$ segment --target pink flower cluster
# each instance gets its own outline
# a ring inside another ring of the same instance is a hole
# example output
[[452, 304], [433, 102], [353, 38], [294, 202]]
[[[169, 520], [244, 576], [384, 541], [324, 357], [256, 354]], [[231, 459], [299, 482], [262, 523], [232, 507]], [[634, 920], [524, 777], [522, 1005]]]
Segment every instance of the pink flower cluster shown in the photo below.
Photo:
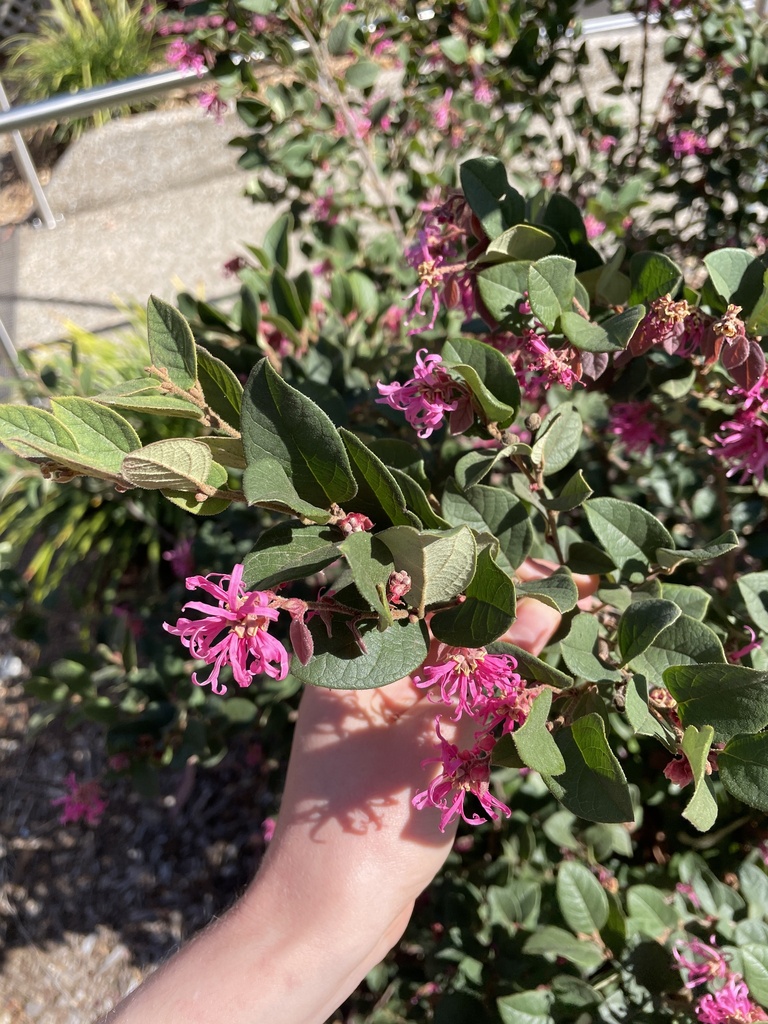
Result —
[[526, 689], [526, 684], [516, 671], [517, 663], [510, 655], [489, 655], [485, 648], [467, 649], [436, 643], [426, 664], [412, 679], [418, 688], [434, 687], [438, 692], [429, 696], [451, 711], [454, 721], [466, 714], [479, 724], [472, 747], [463, 750], [443, 737], [440, 716], [436, 717], [436, 731], [439, 743], [439, 756], [422, 761], [422, 765], [441, 764], [441, 770], [432, 782], [412, 799], [419, 810], [432, 805], [441, 811], [440, 828], [443, 832], [457, 816], [473, 826], [486, 820], [477, 814], [468, 814], [464, 805], [467, 794], [473, 794], [489, 817], [496, 821], [501, 815], [510, 816], [510, 808], [490, 792], [491, 754], [497, 738], [525, 721], [538, 689]]
[[726, 955], [716, 946], [714, 935], [708, 944], [696, 938], [679, 945], [672, 951], [679, 968], [687, 973], [685, 987], [692, 990], [704, 984], [723, 981], [718, 987], [699, 998], [695, 1008], [697, 1019], [702, 1024], [752, 1024], [752, 1022], [768, 1020], [768, 1016], [763, 1009], [751, 1000], [749, 990], [741, 975], [730, 970]]
[[[507, 356], [515, 372], [525, 398], [533, 403], [540, 403], [546, 391], [556, 382], [569, 390], [582, 378], [584, 367], [584, 356], [589, 353], [581, 353], [570, 345], [554, 348], [550, 347], [547, 331], [535, 319], [532, 327], [526, 327], [521, 334], [506, 332], [491, 335], [487, 340]], [[521, 315], [530, 315], [530, 308], [527, 303], [522, 303]]]
[[714, 436], [715, 444], [707, 450], [728, 466], [726, 476], [737, 476], [739, 483], [744, 483], [753, 478], [757, 480], [765, 479], [768, 468], [768, 385], [767, 374], [751, 392], [745, 392], [739, 387], [730, 390], [729, 394], [742, 402], [732, 419], [725, 421]]
[[82, 820], [90, 826], [96, 826], [99, 822], [108, 805], [108, 801], [104, 798], [102, 789], [98, 782], [92, 780], [86, 782], [78, 783], [74, 772], [70, 772], [65, 779], [65, 784], [68, 790], [67, 794], [50, 801], [52, 806], [62, 806], [62, 812], [59, 818], [59, 823], [64, 825]]
[[416, 430], [419, 437], [425, 439], [441, 426], [446, 413], [450, 414], [449, 419], [449, 428], [452, 434], [458, 434], [468, 429], [474, 421], [474, 412], [471, 393], [467, 385], [450, 376], [439, 355], [435, 354], [424, 356], [426, 349], [420, 349], [417, 353], [413, 377], [403, 384], [397, 382], [387, 385], [378, 383], [377, 387], [382, 397], [375, 399], [377, 403], [386, 405], [405, 414], [407, 422]]
[[206, 63], [204, 55], [197, 44], [191, 44], [178, 38], [172, 41], [166, 50], [165, 57], [167, 62], [182, 71], [189, 70], [194, 71], [198, 76], [202, 76], [206, 68]]
[[667, 135], [667, 141], [675, 160], [680, 160], [686, 156], [706, 155], [711, 153], [711, 149], [705, 137], [691, 129], [684, 129], [677, 132], [673, 132]]
[[665, 439], [654, 422], [655, 407], [651, 401], [638, 402], [615, 403], [610, 410], [608, 431], [618, 439], [628, 453], [643, 455], [650, 447], [663, 445]]
[[[186, 603], [181, 611], [191, 610], [202, 614], [202, 618], [192, 619], [181, 617], [174, 626], [164, 622], [164, 630], [179, 637], [192, 656], [213, 667], [208, 678], [201, 681], [194, 672], [191, 679], [195, 685], [211, 685], [212, 693], [224, 695], [228, 687], [219, 679], [222, 668], [231, 666], [235, 682], [241, 687], [249, 686], [255, 674], [263, 673], [280, 681], [288, 673], [288, 654], [282, 644], [268, 633], [270, 624], [278, 619], [280, 599], [270, 591], [246, 591], [242, 585], [243, 564], [234, 565], [232, 574], [212, 574], [208, 576], [191, 576], [186, 581], [186, 589], [203, 591], [215, 599], [216, 604], [194, 601]], [[213, 577], [220, 577], [215, 583]]]

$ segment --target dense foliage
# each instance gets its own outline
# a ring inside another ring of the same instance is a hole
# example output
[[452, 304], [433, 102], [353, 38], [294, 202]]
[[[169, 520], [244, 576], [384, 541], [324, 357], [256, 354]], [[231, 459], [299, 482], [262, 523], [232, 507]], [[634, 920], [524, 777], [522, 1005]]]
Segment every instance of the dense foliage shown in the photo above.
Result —
[[[30, 684], [51, 708], [105, 722], [111, 768], [152, 792], [158, 767], [221, 758], [233, 733], [255, 729], [278, 756], [285, 750], [286, 703], [302, 685], [381, 687], [409, 672], [439, 695], [437, 711], [476, 719], [476, 744], [466, 751], [438, 742], [443, 772], [415, 801], [474, 822], [482, 809], [495, 823], [461, 835], [446, 874], [423, 899], [405, 941], [351, 1002], [346, 1019], [371, 1021], [745, 1021], [768, 1019], [768, 956], [765, 810], [768, 806], [768, 661], [760, 643], [768, 624], [766, 534], [768, 262], [761, 254], [763, 26], [743, 10], [712, 4], [668, 37], [669, 103], [650, 124], [569, 92], [590, 58], [565, 5], [438, 4], [429, 20], [414, 11], [247, 0], [233, 10], [197, 4], [182, 59], [214, 58], [220, 89], [238, 92], [244, 162], [255, 169], [252, 195], [286, 204], [266, 237], [227, 265], [240, 287], [235, 302], [219, 307], [182, 294], [177, 309], [155, 298], [148, 304], [146, 366], [93, 385], [45, 367], [33, 387], [49, 389], [49, 404], [0, 406], [0, 436], [11, 451], [40, 465], [47, 482], [21, 478], [56, 525], [49, 561], [103, 508], [105, 539], [127, 518], [159, 527], [165, 559], [149, 533], [131, 567], [116, 560], [112, 592], [122, 608], [97, 650], [55, 663]], [[539, 658], [502, 640], [524, 597], [558, 609], [563, 625]], [[606, 54], [620, 93], [642, 110], [642, 91], [616, 48]], [[600, 576], [595, 600], [580, 605], [573, 573]], [[280, 71], [256, 78], [249, 56], [257, 45]], [[534, 579], [523, 568], [531, 556], [559, 567]], [[185, 578], [199, 617], [179, 615]], [[729, 162], [748, 136], [754, 146], [736, 168]], [[669, 31], [672, 11], [654, 12]]]

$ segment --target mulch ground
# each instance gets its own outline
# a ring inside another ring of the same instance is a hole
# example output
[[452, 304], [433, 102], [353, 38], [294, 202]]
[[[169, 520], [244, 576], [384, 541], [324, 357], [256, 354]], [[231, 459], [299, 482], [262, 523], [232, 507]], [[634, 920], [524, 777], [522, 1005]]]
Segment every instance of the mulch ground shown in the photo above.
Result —
[[[0, 626], [0, 1024], [87, 1024], [109, 1009], [193, 933], [231, 904], [253, 875], [264, 849], [261, 825], [272, 804], [270, 765], [243, 768], [245, 750], [233, 749], [216, 769], [165, 779], [166, 794], [155, 801], [142, 801], [125, 781], [110, 788], [108, 809], [96, 828], [79, 823], [61, 827], [53, 800], [64, 793], [63, 779], [72, 770], [81, 778], [99, 777], [103, 767], [99, 734], [90, 727], [70, 731], [59, 721], [35, 733], [33, 726], [37, 703], [24, 695], [23, 677], [34, 654]], [[18, 670], [20, 658], [23, 672], [2, 680], [3, 667]]]

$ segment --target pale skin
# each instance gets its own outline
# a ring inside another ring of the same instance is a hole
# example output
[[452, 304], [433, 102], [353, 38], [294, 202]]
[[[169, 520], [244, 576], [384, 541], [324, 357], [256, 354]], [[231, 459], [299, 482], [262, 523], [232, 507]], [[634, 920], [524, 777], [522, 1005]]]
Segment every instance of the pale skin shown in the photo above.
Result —
[[[435, 704], [407, 678], [379, 690], [341, 691], [308, 687], [302, 699], [277, 827], [261, 870], [229, 913], [210, 925], [99, 1024], [322, 1024], [403, 935], [418, 895], [428, 886], [445, 861], [455, 839], [456, 823], [439, 832], [440, 812], [432, 807], [417, 812], [411, 803], [415, 791], [424, 788], [440, 766], [421, 767], [422, 760], [435, 755]], [[559, 626], [560, 614], [536, 600], [524, 599], [506, 639], [538, 655]], [[444, 719], [443, 734], [461, 747], [470, 746], [475, 725], [465, 718], [456, 727]], [[529, 560], [517, 572], [522, 580], [541, 578], [553, 570], [551, 565]], [[596, 578], [574, 575], [583, 603], [596, 589]]]

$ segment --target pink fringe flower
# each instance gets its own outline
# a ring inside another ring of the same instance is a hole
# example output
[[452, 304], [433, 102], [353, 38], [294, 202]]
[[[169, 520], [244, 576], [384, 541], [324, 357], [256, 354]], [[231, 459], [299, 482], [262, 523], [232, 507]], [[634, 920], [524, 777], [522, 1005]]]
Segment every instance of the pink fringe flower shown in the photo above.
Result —
[[82, 820], [91, 826], [97, 826], [109, 802], [103, 797], [103, 792], [100, 785], [95, 781], [78, 783], [74, 772], [70, 772], [65, 779], [65, 784], [68, 790], [66, 795], [51, 800], [51, 806], [61, 805], [63, 809], [59, 819], [59, 824], [64, 825]]
[[517, 662], [510, 655], [489, 655], [484, 648], [471, 649], [457, 648], [439, 642], [429, 665], [425, 664], [420, 672], [412, 676], [416, 687], [423, 688], [439, 685], [441, 702], [455, 709], [454, 719], [459, 719], [464, 713], [472, 716], [499, 692], [506, 694], [512, 689], [516, 695], [525, 684], [516, 672]]
[[731, 652], [727, 654], [727, 660], [732, 663], [737, 662], [752, 652], [762, 647], [762, 640], [757, 640], [755, 631], [749, 626], [744, 627], [749, 636], [749, 642], [745, 645], [737, 650]]
[[511, 812], [509, 807], [489, 792], [490, 772], [490, 751], [495, 743], [491, 737], [484, 737], [470, 749], [461, 751], [457, 746], [445, 740], [440, 731], [440, 724], [437, 718], [436, 729], [441, 748], [440, 756], [424, 760], [422, 766], [435, 763], [442, 764], [442, 771], [425, 790], [415, 795], [411, 803], [419, 810], [431, 805], [442, 811], [439, 828], [443, 833], [450, 823], [459, 816], [470, 825], [482, 824], [484, 820], [479, 814], [468, 816], [463, 804], [468, 793], [475, 795], [489, 818], [497, 821], [501, 815], [509, 816]]
[[711, 153], [711, 149], [705, 137], [691, 129], [684, 129], [678, 132], [673, 132], [667, 136], [667, 141], [672, 151], [673, 158], [680, 161], [684, 156], [704, 155]]
[[615, 403], [610, 410], [608, 431], [616, 437], [629, 454], [643, 455], [651, 446], [662, 446], [665, 439], [654, 423], [655, 407], [651, 401], [633, 402]]
[[679, 970], [685, 970], [687, 974], [686, 988], [693, 989], [716, 978], [725, 978], [730, 973], [726, 956], [717, 947], [714, 936], [712, 936], [708, 945], [696, 937], [689, 942], [676, 945], [672, 952]]
[[201, 78], [206, 68], [205, 57], [196, 44], [190, 44], [181, 39], [174, 39], [169, 45], [165, 54], [166, 61], [170, 64], [176, 66], [179, 71], [192, 70]]
[[739, 974], [732, 974], [716, 992], [705, 995], [700, 999], [696, 1007], [697, 1020], [703, 1024], [748, 1024], [752, 1022], [768, 1020], [764, 1010], [751, 1001], [747, 985]]
[[[187, 590], [201, 589], [217, 601], [216, 605], [195, 601], [184, 604], [182, 611], [189, 609], [201, 613], [204, 617], [197, 619], [180, 618], [174, 627], [164, 622], [164, 630], [179, 637], [192, 656], [213, 666], [207, 679], [199, 681], [195, 672], [191, 679], [196, 686], [211, 685], [213, 694], [224, 695], [228, 688], [218, 679], [224, 665], [231, 665], [235, 681], [241, 687], [248, 687], [256, 674], [263, 673], [280, 681], [288, 673], [288, 655], [283, 645], [268, 633], [269, 623], [278, 619], [279, 610], [270, 603], [276, 599], [271, 592], [245, 591], [242, 585], [243, 564], [234, 565], [232, 574], [214, 574], [189, 577], [186, 581]], [[220, 576], [220, 583], [213, 582], [213, 576]]]
[[605, 222], [601, 221], [591, 213], [587, 213], [583, 219], [587, 237], [588, 240], [592, 240], [598, 237], [604, 233], [606, 226]]
[[413, 377], [404, 384], [396, 382], [388, 385], [378, 383], [377, 387], [382, 397], [375, 400], [379, 404], [385, 404], [396, 410], [404, 413], [407, 421], [417, 432], [419, 437], [425, 439], [441, 426], [446, 413], [450, 414], [449, 427], [452, 434], [459, 434], [469, 428], [474, 420], [471, 393], [466, 385], [454, 379], [443, 366], [440, 355], [433, 354], [422, 357], [428, 350], [420, 349], [417, 353]]

